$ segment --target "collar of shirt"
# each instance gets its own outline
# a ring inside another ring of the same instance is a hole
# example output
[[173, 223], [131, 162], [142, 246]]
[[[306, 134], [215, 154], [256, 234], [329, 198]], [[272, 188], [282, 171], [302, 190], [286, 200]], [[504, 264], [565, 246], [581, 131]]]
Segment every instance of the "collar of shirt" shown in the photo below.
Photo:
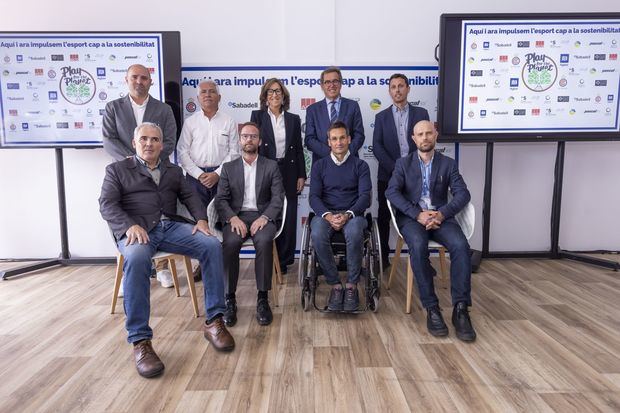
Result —
[[148, 94], [144, 102], [140, 105], [136, 103], [131, 95], [129, 95], [132, 106], [140, 109], [145, 108], [149, 100], [150, 96]]
[[[417, 155], [421, 166], [427, 166], [424, 162], [420, 156], [419, 152], [416, 151], [416, 153]], [[434, 151], [430, 161], [428, 164], [428, 165], [432, 165], [434, 158]]]
[[330, 156], [333, 161], [337, 166], [341, 166], [342, 164], [346, 162], [350, 155], [350, 151], [347, 151], [347, 152], [343, 158], [342, 161], [339, 161], [333, 153], [334, 152], [330, 152]]
[[159, 159], [155, 167], [156, 168], [150, 168], [145, 160], [141, 158], [136, 154], [135, 157], [140, 163], [148, 169], [150, 170], [153, 169], [158, 169], [160, 166], [161, 162], [161, 158]]
[[394, 103], [392, 106], [392, 112], [394, 115], [399, 114], [407, 114], [409, 110], [409, 104], [407, 103], [403, 109], [401, 109], [397, 106]]
[[219, 113], [219, 108], [214, 115], [210, 118], [206, 115], [202, 109], [200, 109], [200, 113], [202, 114], [203, 118], [209, 121], [211, 121], [217, 117], [220, 112]]
[[243, 156], [242, 157], [243, 162], [244, 166], [252, 167], [256, 166], [256, 165], [258, 158], [259, 155], [257, 155], [255, 159], [250, 163], [247, 162]]
[[335, 107], [338, 114], [340, 114], [340, 110], [341, 102], [342, 99], [341, 96], [338, 96], [337, 98], [333, 100], [325, 99], [328, 112], [329, 114], [331, 110], [331, 109], [330, 105], [332, 101], [335, 102]]

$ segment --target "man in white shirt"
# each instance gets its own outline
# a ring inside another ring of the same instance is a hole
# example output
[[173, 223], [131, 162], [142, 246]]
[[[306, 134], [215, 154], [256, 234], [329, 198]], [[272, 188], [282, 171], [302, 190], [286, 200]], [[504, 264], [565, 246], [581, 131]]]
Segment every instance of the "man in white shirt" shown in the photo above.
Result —
[[219, 217], [219, 224], [223, 226], [223, 241], [224, 271], [228, 276], [226, 295], [226, 310], [224, 314], [224, 321], [227, 326], [232, 326], [237, 322], [236, 289], [239, 273], [239, 254], [242, 243], [251, 236], [256, 251], [255, 266], [255, 274], [258, 293], [256, 318], [260, 325], [269, 325], [273, 318], [267, 295], [272, 283], [273, 249], [273, 239], [281, 221], [284, 198], [284, 188], [277, 162], [257, 154], [260, 141], [258, 124], [248, 121], [242, 126], [239, 142], [242, 149], [242, 157], [226, 163], [222, 166], [218, 191], [214, 201]]
[[[212, 201], [216, 194], [221, 171], [221, 164], [239, 158], [238, 130], [236, 121], [228, 114], [219, 110], [219, 104], [221, 97], [218, 85], [213, 80], [204, 80], [198, 84], [198, 99], [201, 109], [185, 120], [178, 144], [177, 151], [180, 163], [186, 174], [186, 179], [198, 194], [205, 207]], [[200, 282], [200, 266], [194, 272], [194, 279]]]
[[[148, 122], [158, 125], [163, 130], [163, 148], [161, 154], [161, 159], [167, 159], [174, 150], [177, 133], [177, 128], [172, 109], [166, 104], [150, 96], [149, 92], [152, 82], [149, 70], [145, 66], [135, 63], [128, 68], [125, 78], [128, 88], [128, 95], [107, 103], [102, 121], [103, 146], [105, 151], [117, 161], [134, 156], [136, 152], [132, 144], [134, 131], [137, 125]], [[160, 260], [157, 266], [157, 278], [163, 287], [169, 288], [173, 286], [172, 275], [168, 269], [166, 260]], [[118, 296], [124, 295], [122, 289]]]

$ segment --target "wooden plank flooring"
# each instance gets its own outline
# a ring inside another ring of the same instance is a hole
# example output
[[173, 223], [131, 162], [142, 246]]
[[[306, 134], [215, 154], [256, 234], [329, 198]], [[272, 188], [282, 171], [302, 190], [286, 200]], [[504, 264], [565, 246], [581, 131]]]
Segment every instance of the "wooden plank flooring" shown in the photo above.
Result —
[[[86, 266], [49, 269], [0, 282], [0, 412], [255, 412], [405, 412], [409, 411], [516, 412], [620, 412], [620, 273], [566, 260], [485, 260], [474, 278], [472, 318], [479, 337], [473, 345], [458, 341], [451, 329], [449, 338], [437, 339], [426, 332], [425, 317], [416, 298], [412, 315], [404, 314], [405, 291], [403, 260], [391, 291], [383, 290], [379, 312], [359, 315], [325, 315], [301, 310], [296, 268], [292, 268], [279, 290], [280, 307], [274, 308], [274, 324], [261, 328], [255, 320], [255, 290], [252, 260], [242, 260], [238, 297], [240, 307], [238, 324], [231, 330], [238, 346], [228, 355], [214, 351], [202, 337], [203, 303], [199, 320], [194, 318], [187, 288], [180, 264], [181, 298], [153, 281], [151, 325], [155, 331], [154, 346], [167, 367], [163, 376], [148, 381], [137, 375], [123, 325], [122, 303], [117, 308], [120, 314], [109, 315], [113, 276], [113, 266]], [[437, 290], [448, 324], [451, 313], [449, 290]], [[319, 297], [326, 297], [327, 287], [321, 284]], [[16, 265], [0, 262], [0, 269]], [[198, 283], [198, 297], [202, 297], [202, 283]]]

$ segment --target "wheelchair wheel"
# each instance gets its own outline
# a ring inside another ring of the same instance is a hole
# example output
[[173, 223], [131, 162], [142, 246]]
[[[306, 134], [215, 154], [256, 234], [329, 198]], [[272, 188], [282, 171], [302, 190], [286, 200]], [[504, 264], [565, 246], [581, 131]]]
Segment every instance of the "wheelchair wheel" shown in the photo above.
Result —
[[375, 250], [378, 254], [378, 268], [379, 278], [383, 273], [383, 261], [382, 257], [383, 257], [381, 246], [378, 224], [377, 219], [373, 219], [372, 224], [371, 239]]
[[308, 222], [303, 227], [301, 242], [299, 263], [298, 274], [298, 278], [299, 286], [302, 287], [304, 286], [304, 280], [308, 274], [308, 258], [309, 240], [310, 236]]
[[312, 305], [313, 297], [313, 293], [309, 290], [303, 290], [301, 294], [301, 301], [302, 307], [304, 311], [309, 311]]

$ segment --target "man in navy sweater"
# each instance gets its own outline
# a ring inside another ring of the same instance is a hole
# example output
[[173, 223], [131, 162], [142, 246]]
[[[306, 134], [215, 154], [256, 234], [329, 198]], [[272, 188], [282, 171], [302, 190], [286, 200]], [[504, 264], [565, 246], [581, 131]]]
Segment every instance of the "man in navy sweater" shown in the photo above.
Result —
[[[310, 205], [317, 216], [311, 222], [311, 235], [318, 262], [323, 270], [328, 284], [332, 286], [327, 309], [334, 311], [356, 311], [359, 305], [359, 294], [357, 288], [361, 271], [364, 231], [367, 225], [364, 215], [366, 209], [370, 207], [372, 187], [368, 163], [350, 154], [349, 147], [352, 140], [345, 124], [336, 120], [327, 130], [327, 143], [330, 148], [330, 154], [314, 163], [312, 167], [310, 187]], [[331, 238], [334, 233], [339, 231], [343, 233], [346, 243], [348, 277], [345, 290], [341, 284], [331, 246]]]

